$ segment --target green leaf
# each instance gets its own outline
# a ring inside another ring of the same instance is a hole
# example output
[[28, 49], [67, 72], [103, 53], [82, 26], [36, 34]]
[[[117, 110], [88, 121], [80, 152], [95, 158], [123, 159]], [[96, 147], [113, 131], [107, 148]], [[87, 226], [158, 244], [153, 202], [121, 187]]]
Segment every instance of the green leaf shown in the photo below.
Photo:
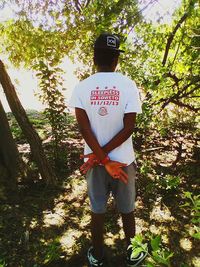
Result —
[[151, 246], [154, 251], [157, 251], [158, 250], [161, 243], [161, 236], [159, 235], [157, 236], [153, 239], [151, 241]]
[[194, 237], [196, 239], [200, 239], [200, 232], [196, 233], [191, 236]]
[[191, 192], [187, 192], [189, 191], [185, 192], [184, 191], [184, 195], [187, 199], [188, 198], [193, 201], [192, 195]]
[[161, 263], [168, 266], [168, 261], [156, 252], [154, 251], [152, 251], [153, 258], [156, 262]]
[[[200, 223], [200, 218], [194, 218], [190, 221], [193, 221], [191, 222], [195, 224]], [[194, 216], [195, 216], [195, 215], [194, 214]]]
[[145, 262], [145, 266], [148, 267], [155, 267], [155, 264], [154, 264], [150, 262]]
[[138, 256], [141, 251], [142, 253], [143, 249], [142, 247], [137, 247], [139, 248], [136, 248], [132, 251], [131, 258], [134, 258]]
[[190, 205], [190, 203], [186, 203], [182, 205], [180, 205], [181, 208], [185, 207], [189, 207]]

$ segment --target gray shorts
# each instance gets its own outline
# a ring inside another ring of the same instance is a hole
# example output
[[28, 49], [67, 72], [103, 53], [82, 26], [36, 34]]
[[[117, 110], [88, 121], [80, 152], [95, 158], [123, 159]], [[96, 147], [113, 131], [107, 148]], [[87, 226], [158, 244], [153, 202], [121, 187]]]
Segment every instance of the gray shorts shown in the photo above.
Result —
[[116, 202], [117, 209], [121, 213], [129, 213], [133, 211], [135, 207], [135, 177], [136, 173], [135, 164], [133, 163], [128, 166], [122, 169], [128, 174], [128, 184], [126, 184], [121, 181], [117, 179], [113, 179], [107, 172], [104, 166], [96, 166], [89, 170], [86, 175], [88, 193], [92, 212], [97, 213], [106, 213], [107, 202], [111, 192]]

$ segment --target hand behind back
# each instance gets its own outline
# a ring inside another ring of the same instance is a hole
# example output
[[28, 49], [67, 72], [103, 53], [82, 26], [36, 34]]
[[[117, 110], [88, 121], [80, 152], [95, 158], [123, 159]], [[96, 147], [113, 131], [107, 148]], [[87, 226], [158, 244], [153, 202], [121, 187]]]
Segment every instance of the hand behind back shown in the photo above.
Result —
[[[111, 176], [115, 179], [118, 179], [127, 184], [128, 180], [128, 175], [123, 171], [122, 167], [124, 167], [128, 165], [120, 162], [110, 160], [110, 161], [105, 164], [104, 166], [106, 170], [109, 174]], [[88, 170], [92, 168], [94, 166], [99, 164], [100, 162], [97, 158], [95, 154], [91, 153], [92, 154], [82, 155], [81, 154], [81, 158], [88, 158], [88, 159], [80, 168], [80, 169], [83, 174], [86, 174]]]
[[110, 161], [105, 164], [105, 168], [109, 174], [111, 176], [115, 179], [119, 179], [120, 180], [126, 184], [127, 184], [128, 180], [128, 176], [127, 173], [124, 172], [122, 168], [123, 167], [127, 166], [128, 165], [120, 162], [110, 160]]
[[89, 159], [85, 162], [84, 163], [80, 168], [81, 172], [84, 174], [86, 174], [88, 170], [92, 168], [93, 166], [98, 165], [100, 161], [98, 159], [94, 153], [92, 153], [85, 155], [81, 155], [80, 158], [87, 158]]

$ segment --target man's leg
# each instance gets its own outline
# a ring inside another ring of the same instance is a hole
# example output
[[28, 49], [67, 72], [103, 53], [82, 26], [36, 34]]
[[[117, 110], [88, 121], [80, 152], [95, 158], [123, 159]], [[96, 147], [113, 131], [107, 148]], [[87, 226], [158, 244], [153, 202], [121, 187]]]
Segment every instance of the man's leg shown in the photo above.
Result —
[[95, 259], [102, 259], [103, 255], [103, 239], [104, 225], [105, 213], [100, 214], [94, 213], [92, 211], [91, 218], [91, 229], [92, 241], [92, 245], [94, 249], [93, 251]]
[[[123, 228], [125, 233], [127, 245], [127, 247], [129, 246], [131, 242], [130, 239], [134, 237], [135, 233], [135, 223], [134, 212], [131, 212], [126, 214], [124, 213], [122, 214]], [[132, 249], [134, 248], [129, 248], [127, 251], [127, 256], [126, 260], [127, 266], [137, 266], [146, 258], [147, 254], [147, 252], [146, 251], [142, 251], [139, 253], [134, 257], [132, 257]]]
[[123, 182], [119, 181], [114, 181], [115, 185], [116, 185], [116, 189], [114, 188], [115, 195], [117, 207], [122, 217], [123, 227], [126, 239], [127, 245], [127, 246], [130, 245], [130, 238], [133, 238], [135, 235], [135, 218], [134, 214], [135, 200], [135, 183], [136, 169], [134, 164], [130, 164], [130, 165], [123, 168], [123, 169], [128, 175], [128, 184], [124, 184]]
[[123, 226], [124, 231], [127, 244], [127, 248], [130, 244], [130, 239], [134, 237], [135, 235], [135, 220], [134, 211], [131, 212], [126, 214], [125, 213], [121, 213], [122, 218]]
[[104, 261], [103, 260], [103, 243], [104, 225], [104, 221], [108, 196], [108, 183], [106, 175], [106, 171], [104, 167], [102, 166], [96, 166], [88, 171], [86, 176], [87, 180], [88, 195], [90, 200], [91, 208], [91, 225], [92, 245], [93, 249], [89, 248], [88, 252], [88, 256], [89, 262], [93, 263], [92, 262], [93, 260], [90, 260], [90, 254], [92, 259], [92, 255], [96, 261], [97, 260], [100, 262]]

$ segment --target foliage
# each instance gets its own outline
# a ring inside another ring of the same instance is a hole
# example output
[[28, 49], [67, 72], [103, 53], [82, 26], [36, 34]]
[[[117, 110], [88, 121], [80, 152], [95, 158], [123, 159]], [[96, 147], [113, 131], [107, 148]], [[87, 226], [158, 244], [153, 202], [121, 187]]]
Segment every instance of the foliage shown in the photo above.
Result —
[[191, 236], [197, 239], [200, 239], [200, 195], [194, 195], [190, 192], [186, 191], [188, 192], [184, 192], [184, 196], [186, 200], [187, 199], [190, 201], [186, 201], [186, 203], [180, 207], [186, 207], [190, 208], [191, 216], [192, 216], [193, 230], [194, 230]]
[[131, 248], [132, 248], [132, 252], [131, 257], [137, 257], [139, 253], [144, 252], [148, 253], [148, 247], [147, 243], [143, 244], [143, 237], [140, 235], [136, 235], [135, 237], [131, 239], [131, 245], [129, 245], [128, 249]]
[[137, 117], [137, 123], [135, 129], [135, 130], [132, 136], [133, 138], [133, 143], [136, 150], [140, 151], [142, 146], [146, 146], [144, 145], [147, 144], [149, 140], [148, 135], [149, 129], [151, 128], [153, 115], [153, 111], [147, 100], [145, 100], [142, 105], [142, 110], [143, 110], [142, 114], [138, 114]]
[[151, 162], [148, 160], [146, 160], [146, 162], [145, 160], [140, 168], [140, 174], [144, 176], [145, 176], [152, 170], [151, 166]]
[[[48, 121], [45, 117], [45, 115], [41, 112], [40, 112], [33, 110], [26, 110], [27, 115], [30, 121], [33, 125], [34, 127], [37, 131], [39, 135], [42, 140], [47, 138], [48, 136], [48, 127], [49, 129]], [[26, 139], [23, 133], [16, 120], [10, 111], [8, 114], [7, 112], [7, 116], [9, 123], [13, 136], [17, 143], [25, 143], [26, 141]]]
[[63, 2], [58, 0], [54, 2], [47, 0], [41, 5], [40, 0], [30, 2], [24, 1], [16, 1], [18, 6], [16, 19], [13, 21], [9, 21], [1, 26], [1, 48], [10, 55], [10, 60], [15, 64], [25, 63], [27, 67], [31, 67], [40, 60], [44, 62], [44, 58], [51, 54], [55, 65], [66, 55], [75, 61], [80, 61], [85, 64], [84, 69], [77, 70], [77, 74], [82, 78], [86, 77], [94, 71], [92, 60], [92, 45], [95, 38], [101, 31], [112, 31], [122, 36], [122, 45], [127, 51], [123, 56], [120, 63], [120, 70], [121, 70], [137, 81], [138, 85], [142, 86], [147, 98], [148, 105], [155, 110], [153, 112], [154, 116], [158, 112], [156, 105], [162, 109], [170, 104], [174, 105], [194, 111], [198, 110], [197, 100], [199, 85], [199, 76], [198, 72], [199, 58], [198, 50], [199, 44], [199, 36], [198, 32], [199, 26], [199, 4], [197, 0], [184, 0], [179, 8], [175, 13], [171, 24], [162, 24], [154, 25], [148, 22], [143, 18], [135, 0], [123, 1], [107, 1], [103, 4], [98, 1], [67, 1]]
[[5, 261], [0, 259], [0, 267], [6, 267]]
[[178, 188], [178, 187], [180, 184], [180, 178], [179, 176], [175, 176], [175, 177], [172, 175], [166, 175], [160, 174], [162, 175], [158, 175], [155, 179], [156, 181], [156, 185], [157, 183], [159, 188], [160, 187], [168, 191], [168, 190], [172, 190]]
[[[161, 237], [159, 236], [155, 236], [157, 237], [153, 237], [150, 242], [151, 243], [152, 253], [152, 259], [153, 259], [155, 263], [164, 265], [165, 266], [170, 266], [170, 259], [173, 255], [174, 254], [161, 247]], [[153, 266], [152, 265], [151, 263], [147, 263], [150, 264], [149, 267]]]
[[[52, 132], [52, 137], [54, 145], [54, 154], [55, 164], [58, 169], [61, 161], [60, 154], [60, 150], [61, 142], [66, 139], [67, 132], [66, 131], [66, 123], [65, 123], [67, 115], [65, 109], [66, 109], [65, 100], [60, 90], [65, 90], [61, 87], [63, 86], [62, 81], [61, 75], [62, 71], [60, 68], [54, 66], [54, 58], [50, 58], [48, 62], [44, 63], [43, 61], [39, 61], [39, 63], [33, 67], [38, 70], [36, 75], [40, 80], [40, 87], [41, 91], [40, 98], [44, 104], [48, 105], [45, 109], [44, 113], [48, 119], [51, 126]], [[51, 53], [51, 50], [48, 51]]]
[[[1, 26], [1, 49], [9, 54], [11, 61], [15, 64], [25, 63], [27, 67], [32, 66], [35, 60], [45, 56], [46, 48], [51, 48], [51, 53], [56, 61], [62, 58], [66, 55], [88, 63], [92, 61], [88, 57], [88, 53], [91, 57], [91, 46], [96, 36], [103, 31], [113, 31], [117, 34], [124, 34], [128, 33], [130, 25], [135, 24], [141, 19], [141, 15], [138, 9], [137, 1], [133, 0], [123, 1], [119, 0], [115, 1], [107, 1], [103, 3], [97, 0], [93, 1], [73, 1], [69, 0], [64, 2], [60, 1], [54, 1], [46, 0], [42, 5], [40, 0], [28, 2], [24, 0], [22, 1], [17, 1], [16, 16], [16, 20], [11, 20]], [[10, 0], [11, 3], [16, 2]], [[77, 56], [73, 55], [77, 52]]]
[[22, 141], [24, 139], [25, 141], [25, 137], [22, 132], [21, 128], [19, 128], [17, 122], [15, 121], [13, 121], [10, 127], [14, 138], [15, 138], [16, 141], [20, 141], [18, 140]]
[[199, 60], [199, 56], [198, 52], [199, 46], [199, 19], [199, 3], [195, 0], [188, 0], [183, 2], [180, 8], [175, 12], [173, 21], [171, 25], [167, 24], [163, 24], [153, 25], [150, 23], [143, 22], [135, 27], [135, 36], [129, 41], [128, 56], [122, 60], [122, 69], [138, 82], [144, 89], [145, 93], [148, 93], [148, 99], [151, 99], [152, 104], [159, 104], [161, 110], [171, 103], [183, 108], [184, 107], [192, 111], [198, 111], [197, 97], [200, 86], [200, 79], [198, 70]]
[[61, 250], [62, 252], [59, 241], [55, 240], [53, 242], [49, 243], [45, 250], [44, 265], [45, 263], [45, 265], [50, 263], [60, 258]]
[[128, 246], [132, 248], [132, 257], [136, 257], [142, 251], [148, 254], [149, 261], [145, 260], [146, 265], [144, 265], [150, 267], [161, 266], [159, 265], [166, 266], [170, 266], [170, 259], [173, 255], [174, 254], [166, 250], [163, 246], [161, 242], [161, 236], [157, 235], [158, 236], [151, 236], [150, 234], [150, 241], [151, 251], [149, 251], [148, 247], [148, 243], [144, 243], [144, 238], [140, 235], [136, 235], [135, 237], [131, 239], [131, 244], [132, 245]]

